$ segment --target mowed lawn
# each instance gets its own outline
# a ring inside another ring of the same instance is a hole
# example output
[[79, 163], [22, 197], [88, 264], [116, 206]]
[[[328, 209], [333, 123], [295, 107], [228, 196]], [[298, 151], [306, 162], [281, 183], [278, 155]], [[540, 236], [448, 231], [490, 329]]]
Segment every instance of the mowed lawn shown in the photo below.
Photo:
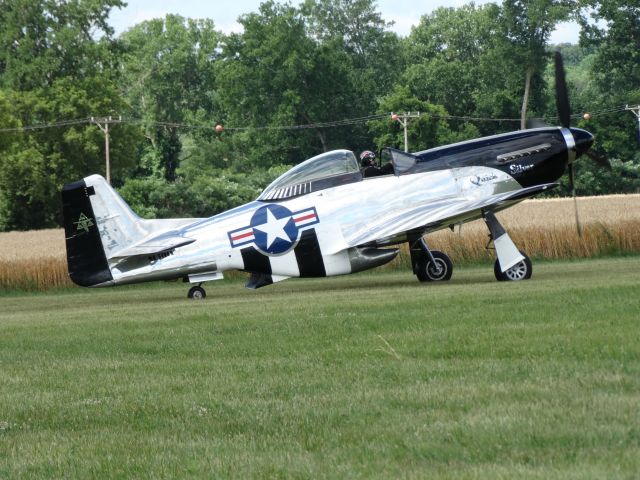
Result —
[[451, 283], [420, 285], [409, 272], [363, 274], [333, 279], [291, 280], [256, 291], [246, 291], [238, 280], [207, 284], [208, 299], [200, 302], [186, 300], [187, 285], [176, 283], [98, 290], [71, 289], [49, 294], [0, 294], [0, 478], [488, 478], [638, 478], [640, 474], [640, 257], [570, 262], [534, 263], [534, 279], [520, 283], [495, 282], [491, 265], [456, 269]]

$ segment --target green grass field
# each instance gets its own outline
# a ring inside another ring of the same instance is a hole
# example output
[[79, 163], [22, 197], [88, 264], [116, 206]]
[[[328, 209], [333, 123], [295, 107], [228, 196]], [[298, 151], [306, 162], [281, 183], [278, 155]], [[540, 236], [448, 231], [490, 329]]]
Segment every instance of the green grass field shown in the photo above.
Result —
[[206, 301], [187, 301], [185, 285], [180, 283], [98, 290], [71, 289], [39, 294], [4, 293], [0, 300], [0, 478], [188, 478], [595, 478], [638, 478], [640, 474], [640, 257], [573, 262], [534, 263], [534, 279], [519, 283], [495, 282], [491, 266], [458, 269], [448, 284], [419, 284], [409, 272], [365, 274], [334, 279], [292, 280], [256, 291], [246, 291], [238, 280], [208, 284]]

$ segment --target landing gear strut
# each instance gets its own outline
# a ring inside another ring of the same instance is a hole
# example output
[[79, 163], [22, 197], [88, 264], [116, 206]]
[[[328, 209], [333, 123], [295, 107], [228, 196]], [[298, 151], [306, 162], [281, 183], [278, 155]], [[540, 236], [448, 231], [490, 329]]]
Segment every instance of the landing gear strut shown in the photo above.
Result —
[[413, 271], [420, 282], [447, 281], [451, 279], [453, 267], [451, 260], [444, 252], [438, 251], [431, 251], [423, 237], [421, 237], [410, 243], [410, 249]]
[[483, 216], [486, 224], [490, 232], [490, 241], [493, 241], [497, 256], [494, 266], [494, 272], [495, 276], [498, 281], [516, 281], [529, 279], [532, 275], [532, 264], [528, 256], [524, 252], [519, 251], [505, 230], [491, 211], [484, 211]]
[[196, 285], [198, 286], [194, 286], [189, 289], [188, 294], [188, 298], [190, 299], [201, 300], [206, 298], [206, 291], [201, 286], [201, 284]]

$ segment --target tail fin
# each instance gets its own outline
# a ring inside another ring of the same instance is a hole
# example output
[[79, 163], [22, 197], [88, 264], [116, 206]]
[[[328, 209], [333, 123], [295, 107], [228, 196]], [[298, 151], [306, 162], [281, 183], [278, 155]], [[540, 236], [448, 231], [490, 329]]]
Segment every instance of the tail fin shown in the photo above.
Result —
[[64, 221], [69, 274], [74, 283], [83, 286], [109, 285], [113, 283], [113, 277], [107, 260], [115, 250], [121, 249], [144, 237], [146, 233], [139, 218], [101, 176], [93, 175], [80, 181], [65, 185], [62, 191]]

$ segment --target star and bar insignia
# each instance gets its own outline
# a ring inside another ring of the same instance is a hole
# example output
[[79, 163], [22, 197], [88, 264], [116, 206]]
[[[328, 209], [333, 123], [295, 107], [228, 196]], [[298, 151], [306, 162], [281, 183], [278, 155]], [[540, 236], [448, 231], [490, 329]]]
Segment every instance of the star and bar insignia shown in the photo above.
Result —
[[277, 255], [285, 253], [292, 249], [299, 240], [301, 231], [320, 222], [315, 207], [293, 212], [281, 205], [271, 204], [262, 207], [255, 211], [248, 226], [228, 232], [228, 236], [232, 247], [238, 247], [250, 244], [254, 244], [258, 250], [268, 255]]

